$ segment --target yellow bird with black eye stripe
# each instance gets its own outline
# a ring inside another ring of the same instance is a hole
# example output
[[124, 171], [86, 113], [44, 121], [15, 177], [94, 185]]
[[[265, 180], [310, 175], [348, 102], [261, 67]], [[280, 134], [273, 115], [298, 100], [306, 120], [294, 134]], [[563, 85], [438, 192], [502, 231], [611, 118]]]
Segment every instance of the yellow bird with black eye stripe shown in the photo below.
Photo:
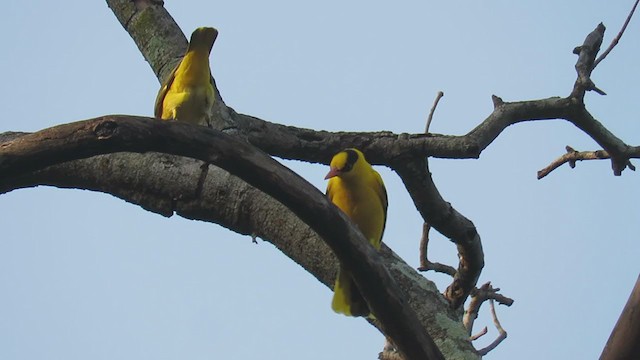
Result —
[[[324, 179], [329, 179], [326, 193], [330, 200], [351, 219], [376, 250], [380, 249], [382, 236], [385, 228], [388, 202], [386, 190], [381, 177], [366, 160], [363, 153], [357, 149], [349, 148], [338, 153], [331, 159], [330, 170]], [[334, 287], [334, 294], [332, 302], [332, 309], [336, 312], [351, 316], [368, 316], [370, 312], [369, 306], [358, 290], [349, 272], [340, 268]]]
[[205, 126], [209, 124], [215, 98], [215, 94], [210, 69], [209, 56], [218, 33], [216, 29], [209, 27], [200, 27], [193, 32], [186, 52], [182, 60], [165, 81], [158, 93], [155, 104], [154, 113], [155, 117], [164, 120], [177, 120]]

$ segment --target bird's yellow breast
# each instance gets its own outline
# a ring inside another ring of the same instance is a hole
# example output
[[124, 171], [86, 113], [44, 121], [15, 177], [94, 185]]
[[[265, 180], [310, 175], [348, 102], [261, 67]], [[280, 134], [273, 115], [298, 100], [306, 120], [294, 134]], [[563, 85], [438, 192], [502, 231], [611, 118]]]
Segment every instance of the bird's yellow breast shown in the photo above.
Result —
[[210, 77], [209, 54], [201, 49], [188, 52], [187, 53], [176, 70], [175, 79], [172, 85], [177, 91], [184, 91], [190, 88], [205, 86], [210, 85]]
[[213, 103], [212, 99], [214, 95], [212, 86], [207, 87], [182, 87], [172, 87], [166, 94], [163, 102], [162, 115], [162, 119], [177, 119], [194, 123], [201, 124], [208, 114]]
[[346, 181], [338, 177], [330, 178], [327, 193], [331, 201], [347, 215], [358, 227], [363, 234], [377, 250], [380, 248], [381, 240], [386, 218], [384, 205], [380, 198], [379, 193], [374, 188], [380, 184], [372, 182], [367, 182], [355, 184], [350, 184]]
[[197, 50], [188, 52], [174, 72], [172, 82], [166, 85], [168, 87], [164, 96], [161, 100], [161, 119], [176, 119], [181, 121], [185, 121], [197, 124], [205, 125], [214, 101], [214, 89], [212, 84], [208, 56], [208, 52], [199, 49]]

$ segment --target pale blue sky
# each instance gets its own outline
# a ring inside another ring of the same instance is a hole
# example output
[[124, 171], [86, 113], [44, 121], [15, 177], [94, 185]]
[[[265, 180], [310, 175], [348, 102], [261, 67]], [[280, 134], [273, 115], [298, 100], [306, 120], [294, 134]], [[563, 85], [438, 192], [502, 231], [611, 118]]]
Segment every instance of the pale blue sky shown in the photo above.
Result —
[[[0, 359], [375, 359], [384, 338], [363, 320], [335, 315], [330, 308], [331, 291], [267, 243], [236, 235], [216, 225], [177, 218], [164, 218], [105, 194], [41, 187], [0, 195]], [[601, 21], [607, 26], [606, 43], [616, 34], [634, 1], [503, 1], [435, 2], [327, 1], [311, 4], [289, 1], [167, 1], [166, 6], [187, 35], [197, 26], [215, 26], [221, 31], [212, 54], [213, 72], [226, 103], [238, 111], [285, 124], [327, 130], [388, 130], [396, 132], [420, 132], [437, 90], [445, 91], [431, 131], [459, 135], [472, 129], [492, 111], [491, 94], [513, 101], [569, 94], [575, 77], [573, 48]], [[626, 171], [622, 177], [613, 177], [608, 161], [580, 163], [574, 171], [565, 166], [539, 182], [535, 173], [564, 151], [565, 144], [581, 150], [597, 149], [593, 141], [565, 122], [520, 124], [506, 131], [476, 160], [431, 160], [431, 171], [444, 197], [479, 227], [487, 262], [480, 282], [491, 281], [516, 301], [511, 308], [498, 307], [500, 319], [510, 336], [488, 359], [594, 359], [600, 353], [638, 275], [638, 174]], [[159, 84], [134, 44], [103, 1], [29, 2], [10, 0], [4, 4], [0, 38], [4, 50], [0, 62], [4, 72], [0, 90], [5, 115], [0, 131], [29, 131], [106, 114], [150, 115]], [[632, 146], [640, 143], [638, 95], [640, 48], [640, 20], [635, 18], [617, 48], [594, 72], [593, 79], [609, 96], [586, 95], [587, 108], [611, 130]], [[380, 167], [391, 198], [385, 242], [415, 267], [421, 221], [396, 175]], [[440, 236], [434, 236], [431, 259], [454, 263], [456, 248]], [[286, 163], [323, 190], [325, 166]], [[488, 324], [491, 333], [479, 345], [492, 341], [495, 333], [484, 308], [476, 329]], [[449, 279], [429, 273], [444, 289]]]

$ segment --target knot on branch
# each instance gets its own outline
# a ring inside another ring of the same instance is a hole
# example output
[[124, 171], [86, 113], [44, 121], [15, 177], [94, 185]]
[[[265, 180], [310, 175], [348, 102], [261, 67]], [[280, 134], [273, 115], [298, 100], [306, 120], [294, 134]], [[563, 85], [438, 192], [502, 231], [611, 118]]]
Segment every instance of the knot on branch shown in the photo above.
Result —
[[[615, 176], [621, 176], [623, 171], [627, 168], [628, 168], [633, 171], [637, 170], [636, 169], [635, 166], [631, 163], [630, 159], [626, 158], [618, 159], [620, 158], [615, 158], [612, 162], [612, 168]], [[597, 152], [600, 153], [606, 153], [605, 151], [601, 150]]]
[[135, 5], [137, 10], [143, 10], [148, 7], [154, 5], [160, 6], [164, 6], [164, 1], [162, 0], [133, 0], [134, 4]]
[[504, 104], [504, 102], [502, 98], [495, 95], [493, 95], [491, 96], [494, 108], [494, 110], [499, 108], [503, 106]]
[[461, 281], [455, 281], [447, 287], [444, 293], [445, 298], [449, 301], [451, 309], [456, 309], [460, 307], [466, 298], [466, 289], [462, 285]]
[[117, 130], [119, 126], [115, 121], [111, 120], [106, 120], [98, 123], [94, 128], [94, 132], [98, 139], [102, 140], [110, 138], [114, 135]]

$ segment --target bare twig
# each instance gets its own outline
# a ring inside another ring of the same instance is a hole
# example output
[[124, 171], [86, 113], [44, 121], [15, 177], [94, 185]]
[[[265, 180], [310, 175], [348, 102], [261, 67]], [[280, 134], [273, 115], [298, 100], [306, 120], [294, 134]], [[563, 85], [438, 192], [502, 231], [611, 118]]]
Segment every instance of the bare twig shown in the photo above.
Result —
[[416, 269], [419, 271], [427, 271], [432, 270], [436, 272], [444, 273], [453, 277], [454, 277], [456, 273], [456, 269], [454, 267], [444, 264], [436, 262], [434, 263], [428, 260], [428, 253], [429, 233], [431, 228], [429, 224], [425, 222], [423, 225], [422, 237], [421, 237], [419, 253], [420, 259], [420, 266]]
[[[478, 312], [482, 304], [489, 299], [491, 313], [492, 315], [494, 324], [499, 334], [497, 338], [489, 345], [482, 349], [478, 350], [478, 352], [482, 357], [495, 348], [507, 337], [507, 333], [502, 327], [497, 317], [494, 301], [507, 306], [511, 306], [513, 304], [513, 300], [503, 295], [496, 293], [501, 289], [497, 288], [493, 288], [489, 281], [477, 289], [472, 295], [469, 307], [465, 313], [463, 320], [465, 326], [470, 335], [471, 334], [473, 323], [477, 317]], [[469, 337], [472, 342], [487, 333], [487, 327], [485, 327], [477, 334]]]
[[438, 91], [437, 95], [431, 108], [428, 116], [425, 128], [425, 134], [429, 134], [429, 129], [432, 121], [435, 110], [440, 100], [444, 95], [443, 91]]
[[636, 0], [620, 31], [612, 41], [608, 48], [594, 61], [593, 68], [595, 68], [600, 62], [606, 58], [606, 57], [613, 49], [618, 43], [627, 27], [633, 15], [640, 0]]
[[488, 330], [489, 329], [485, 326], [480, 332], [476, 334], [471, 336], [470, 339], [472, 341], [474, 341], [487, 334]]
[[486, 301], [488, 291], [491, 287], [490, 282], [487, 282], [479, 288], [475, 288], [472, 293], [470, 297], [471, 297], [468, 307], [465, 311], [463, 319], [463, 324], [470, 336], [472, 332], [474, 322], [478, 315], [479, 310], [483, 302]]
[[[537, 172], [537, 178], [541, 179], [562, 165], [568, 163], [571, 168], [575, 168], [577, 161], [588, 160], [595, 160], [610, 159], [610, 156], [608, 152], [604, 150], [586, 151], [581, 151], [581, 152], [574, 150], [571, 146], [566, 146], [567, 153], [559, 157], [546, 167]], [[633, 171], [637, 168], [628, 160], [626, 166]]]
[[429, 234], [431, 227], [427, 222], [423, 222], [422, 235], [420, 243], [419, 253], [420, 261], [420, 267], [419, 269], [425, 266], [427, 261], [428, 252]]
[[484, 302], [488, 300], [494, 300], [503, 305], [510, 306], [513, 304], [514, 300], [498, 293], [501, 288], [493, 288], [490, 282], [487, 282], [479, 288], [475, 288], [471, 295], [471, 299], [463, 317], [463, 323], [469, 334], [471, 336], [473, 324], [478, 315], [479, 309]]
[[482, 357], [497, 347], [503, 340], [507, 338], [507, 332], [504, 330], [499, 321], [495, 309], [494, 300], [490, 298], [490, 307], [493, 320], [495, 326], [498, 331], [499, 335], [491, 344], [486, 347], [482, 349], [478, 350], [478, 352]]

